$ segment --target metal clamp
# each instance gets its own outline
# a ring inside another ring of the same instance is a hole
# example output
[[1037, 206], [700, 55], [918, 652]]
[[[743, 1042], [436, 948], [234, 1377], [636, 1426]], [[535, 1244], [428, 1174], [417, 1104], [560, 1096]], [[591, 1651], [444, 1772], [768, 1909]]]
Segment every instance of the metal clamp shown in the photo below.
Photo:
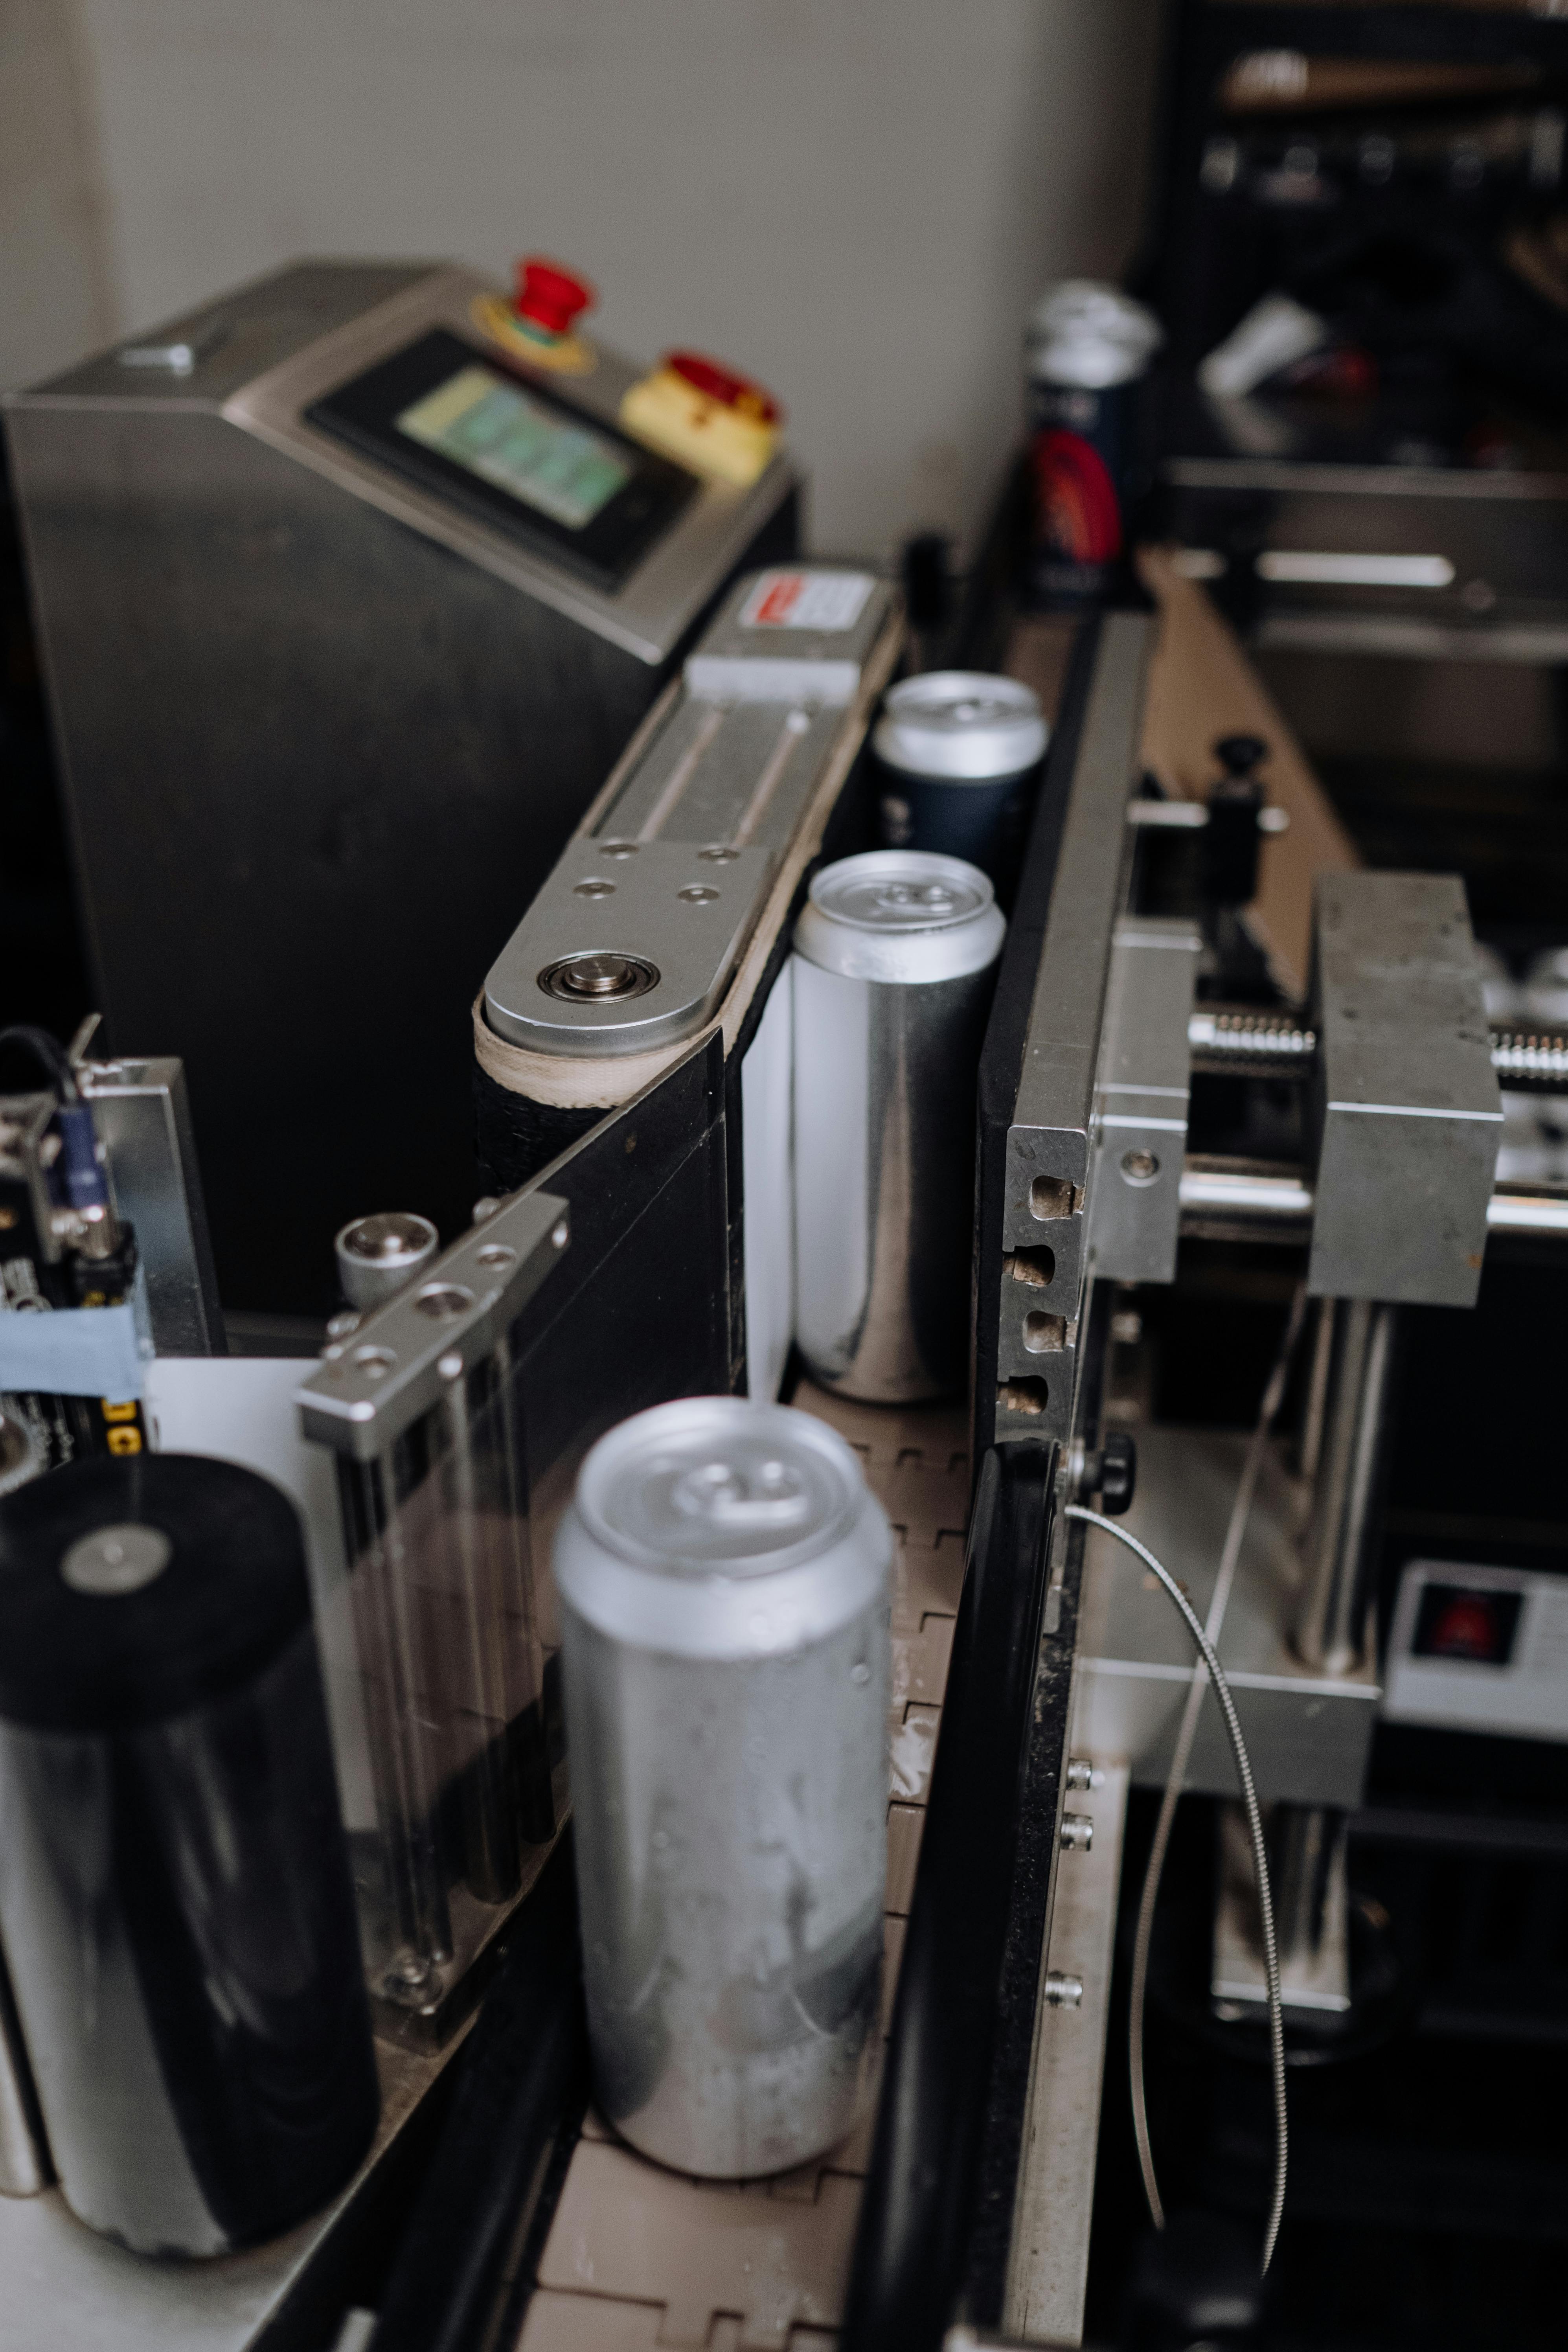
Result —
[[419, 1281], [366, 1318], [354, 1333], [326, 1347], [320, 1367], [296, 1393], [304, 1435], [363, 1461], [372, 1461], [447, 1392], [456, 1378], [487, 1358], [570, 1243], [567, 1202], [551, 1193], [521, 1192], [450, 1247]]

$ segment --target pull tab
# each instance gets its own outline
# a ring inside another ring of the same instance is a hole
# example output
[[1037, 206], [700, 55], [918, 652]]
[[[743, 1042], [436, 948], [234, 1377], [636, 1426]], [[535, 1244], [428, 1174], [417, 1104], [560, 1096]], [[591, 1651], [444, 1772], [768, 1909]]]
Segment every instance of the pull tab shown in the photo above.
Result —
[[940, 882], [927, 882], [919, 884], [899, 883], [886, 884], [877, 892], [876, 902], [882, 908], [900, 911], [914, 908], [934, 913], [944, 913], [952, 910], [954, 904], [953, 895], [948, 887]]
[[691, 1467], [676, 1479], [671, 1493], [676, 1507], [681, 1512], [738, 1533], [785, 1530], [803, 1524], [810, 1515], [810, 1497], [799, 1473], [777, 1458], [768, 1458], [739, 1467], [717, 1460]]

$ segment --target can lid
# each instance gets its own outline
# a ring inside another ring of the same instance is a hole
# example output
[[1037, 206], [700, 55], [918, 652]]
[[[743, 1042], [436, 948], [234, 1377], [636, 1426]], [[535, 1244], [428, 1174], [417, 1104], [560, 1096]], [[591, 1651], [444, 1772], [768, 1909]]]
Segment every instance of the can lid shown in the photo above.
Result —
[[933, 852], [896, 849], [864, 853], [822, 868], [811, 883], [808, 903], [797, 922], [795, 943], [798, 952], [817, 967], [849, 978], [911, 984], [929, 983], [957, 978], [986, 969], [999, 952], [1005, 929], [989, 877], [967, 862]]
[[790, 1651], [826, 1635], [860, 1612], [884, 1589], [891, 1555], [891, 1534], [849, 1447], [826, 1424], [787, 1407], [726, 1396], [680, 1400], [636, 1415], [602, 1438], [582, 1464], [574, 1504], [555, 1539], [555, 1571], [563, 1600], [602, 1632], [636, 1646], [689, 1656], [758, 1656]]
[[1164, 340], [1163, 329], [1152, 312], [1113, 285], [1095, 280], [1064, 280], [1049, 288], [1031, 313], [1026, 334], [1033, 378], [1088, 389], [1105, 389], [1137, 377]]
[[913, 774], [955, 781], [988, 782], [1029, 771], [1045, 753], [1048, 732], [1037, 696], [1025, 683], [1004, 677], [952, 670], [927, 673], [906, 679], [889, 690], [872, 742], [877, 757], [887, 764]]

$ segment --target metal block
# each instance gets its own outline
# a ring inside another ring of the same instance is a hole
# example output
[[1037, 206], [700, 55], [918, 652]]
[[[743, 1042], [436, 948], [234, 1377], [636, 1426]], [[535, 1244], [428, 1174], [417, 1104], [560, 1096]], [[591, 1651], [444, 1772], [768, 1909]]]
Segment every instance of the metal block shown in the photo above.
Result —
[[374, 1460], [451, 1388], [455, 1377], [488, 1357], [569, 1244], [570, 1213], [567, 1202], [551, 1193], [524, 1191], [456, 1243], [430, 1267], [428, 1279], [398, 1295], [365, 1319], [349, 1340], [331, 1343], [297, 1397], [303, 1435], [363, 1461]]
[[[1231, 1686], [1261, 1800], [1351, 1809], [1360, 1802], [1381, 1691], [1371, 1662], [1335, 1676], [1305, 1665], [1290, 1645], [1289, 1631], [1300, 1606], [1303, 1570], [1294, 1535], [1300, 1506], [1277, 1454], [1267, 1456], [1216, 1650]], [[1157, 1582], [1122, 1546], [1089, 1529], [1079, 1640], [1079, 1694], [1074, 1742], [1099, 1760], [1125, 1758], [1138, 1785], [1163, 1785], [1194, 1667], [1192, 1640]], [[1138, 1431], [1139, 1491], [1125, 1521], [1182, 1583], [1201, 1618], [1207, 1610], [1247, 1439], [1231, 1433], [1147, 1426]], [[1186, 1786], [1205, 1793], [1231, 1797], [1237, 1790], [1235, 1768], [1213, 1693], [1207, 1693], [1200, 1716]]]
[[1188, 1034], [1202, 936], [1190, 921], [1125, 917], [1116, 925], [1099, 1087], [1095, 1174], [1091, 1189], [1089, 1260], [1094, 1276], [1122, 1280], [1169, 1282], [1174, 1276], [1181, 1208], [1180, 1190], [1188, 1120], [1190, 1045]]
[[[1075, 1381], [1078, 1325], [1088, 1266], [1085, 1230], [1091, 1170], [1095, 1099], [1114, 925], [1125, 898], [1131, 865], [1125, 812], [1137, 771], [1152, 624], [1141, 614], [1112, 614], [1102, 625], [1035, 985], [1015, 1106], [1006, 1142], [1003, 1223], [1003, 1310], [997, 1369], [996, 1438], [1060, 1439], [1068, 1433]], [[1039, 1295], [1021, 1300], [1017, 1286]]]
[[697, 651], [688, 657], [685, 673], [689, 694], [731, 702], [773, 702], [795, 698], [820, 707], [847, 707], [858, 692], [861, 671], [898, 598], [890, 585], [864, 572], [813, 567], [771, 572], [735, 588]]
[[1463, 886], [1456, 877], [1351, 872], [1319, 877], [1315, 918], [1314, 1023], [1321, 1044], [1311, 1098], [1319, 1147], [1309, 1287], [1314, 1296], [1469, 1307], [1478, 1294], [1503, 1118]]
[[207, 1356], [227, 1352], [182, 1061], [175, 1057], [86, 1064], [79, 1073], [83, 1091], [93, 1105], [96, 1127], [106, 1150], [117, 1211], [133, 1226], [144, 1274], [154, 1348], [161, 1356]]

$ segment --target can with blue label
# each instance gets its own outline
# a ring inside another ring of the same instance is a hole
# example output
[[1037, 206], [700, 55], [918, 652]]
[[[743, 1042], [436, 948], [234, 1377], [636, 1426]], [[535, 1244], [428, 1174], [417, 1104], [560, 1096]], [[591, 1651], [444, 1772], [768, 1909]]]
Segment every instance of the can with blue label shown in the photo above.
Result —
[[882, 845], [960, 858], [981, 868], [1001, 891], [1020, 857], [1048, 730], [1038, 698], [1027, 686], [1009, 677], [966, 671], [935, 671], [910, 677], [890, 689], [872, 740], [878, 769], [879, 827]]
[[1073, 279], [1050, 288], [1031, 317], [1027, 341], [1030, 480], [1033, 522], [1027, 583], [1032, 603], [1049, 608], [1076, 608], [1094, 604], [1109, 593], [1124, 550], [1126, 510], [1140, 468], [1139, 387], [1164, 333], [1152, 312], [1113, 286]]

